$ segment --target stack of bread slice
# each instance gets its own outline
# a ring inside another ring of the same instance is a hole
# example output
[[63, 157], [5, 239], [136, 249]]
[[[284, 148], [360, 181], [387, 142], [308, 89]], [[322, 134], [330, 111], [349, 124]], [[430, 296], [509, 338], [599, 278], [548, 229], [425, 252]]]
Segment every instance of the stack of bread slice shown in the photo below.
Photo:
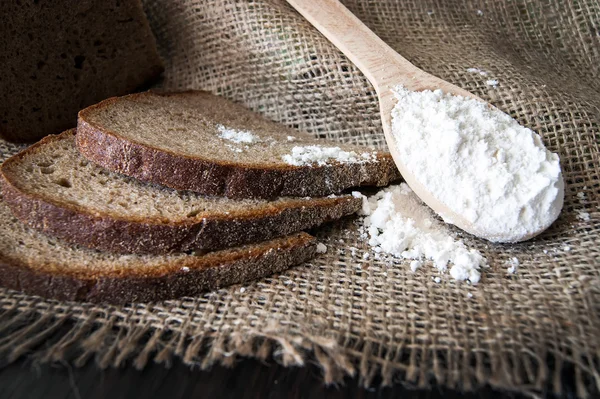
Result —
[[303, 231], [357, 212], [361, 207], [361, 199], [342, 192], [353, 187], [368, 185], [382, 186], [400, 177], [390, 154], [359, 146], [331, 144], [272, 122], [226, 99], [199, 90], [179, 93], [148, 92], [110, 99], [80, 111], [77, 128], [44, 139], [4, 162], [1, 167], [2, 200], [0, 204], [0, 285], [28, 293], [65, 300], [120, 303], [135, 301], [155, 301], [199, 294], [204, 291], [257, 279], [311, 259], [316, 253], [316, 239]]

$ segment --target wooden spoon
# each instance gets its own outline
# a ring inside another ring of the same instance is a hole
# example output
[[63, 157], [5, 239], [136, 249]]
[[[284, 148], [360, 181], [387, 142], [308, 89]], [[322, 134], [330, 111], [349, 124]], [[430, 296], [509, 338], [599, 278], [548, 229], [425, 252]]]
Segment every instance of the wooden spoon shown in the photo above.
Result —
[[[379, 102], [384, 134], [391, 154], [402, 176], [415, 193], [430, 207], [447, 221], [472, 234], [495, 241], [514, 241], [514, 239], [504, 240], [500, 237], [490, 235], [447, 207], [429, 192], [421, 183], [418, 177], [409, 172], [400, 157], [396, 141], [392, 133], [392, 110], [397, 103], [391, 89], [399, 84], [410, 90], [417, 91], [440, 89], [446, 93], [483, 100], [469, 92], [419, 69], [391, 48], [337, 0], [286, 0], [290, 4], [339, 49], [363, 72], [375, 88]], [[541, 230], [521, 238], [525, 240], [539, 234]]]

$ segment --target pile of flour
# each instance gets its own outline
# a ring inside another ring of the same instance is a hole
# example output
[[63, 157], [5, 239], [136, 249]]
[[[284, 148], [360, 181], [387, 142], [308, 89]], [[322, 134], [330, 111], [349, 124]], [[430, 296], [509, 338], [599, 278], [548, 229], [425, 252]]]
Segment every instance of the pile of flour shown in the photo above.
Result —
[[446, 225], [436, 220], [434, 213], [418, 198], [406, 184], [402, 184], [389, 187], [368, 198], [357, 192], [352, 193], [357, 197], [363, 197], [363, 205], [362, 214], [366, 217], [362, 220], [364, 233], [368, 238], [369, 245], [377, 252], [386, 253], [396, 257], [413, 260], [410, 265], [411, 269], [415, 271], [421, 266], [423, 260], [431, 260], [437, 269], [444, 271], [450, 266], [449, 274], [458, 281], [468, 280], [475, 285], [480, 279], [480, 268], [487, 265], [486, 259], [476, 250], [467, 248], [463, 242], [452, 237]]
[[494, 242], [516, 242], [527, 238], [549, 226], [558, 216], [563, 204], [564, 188], [558, 155], [550, 152], [545, 148], [538, 134], [520, 124], [508, 115], [477, 100], [443, 93], [441, 90], [417, 92], [410, 91], [398, 85], [393, 91], [398, 101], [392, 113], [392, 130], [400, 157], [405, 167], [429, 192], [449, 209], [449, 213], [440, 215], [447, 223], [453, 223], [454, 215], [462, 215], [473, 227], [468, 231]]

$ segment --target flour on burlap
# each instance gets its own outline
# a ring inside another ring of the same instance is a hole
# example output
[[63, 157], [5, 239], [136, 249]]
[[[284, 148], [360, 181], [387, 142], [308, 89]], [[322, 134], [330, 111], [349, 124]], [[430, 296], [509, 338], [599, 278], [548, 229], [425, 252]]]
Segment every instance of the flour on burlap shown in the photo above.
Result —
[[[447, 226], [436, 219], [434, 214], [413, 192], [406, 183], [402, 183], [387, 188], [368, 198], [363, 196], [363, 206], [361, 214], [365, 216], [363, 220], [363, 234], [368, 235], [370, 246], [377, 252], [383, 252], [396, 257], [414, 260], [410, 263], [410, 267], [413, 272], [422, 266], [423, 260], [431, 260], [436, 268], [441, 271], [446, 271], [450, 263], [450, 275], [458, 281], [467, 280], [474, 284], [480, 281], [480, 268], [487, 265], [486, 259], [476, 250], [467, 248], [461, 240], [456, 240], [451, 236]], [[354, 197], [362, 196], [357, 192], [353, 192]]]
[[516, 257], [511, 257], [507, 262], [508, 266], [507, 271], [509, 274], [515, 274], [517, 271], [518, 267], [520, 263], [519, 259]]
[[[494, 241], [511, 242], [518, 241], [546, 228], [557, 218], [563, 205], [564, 189], [558, 155], [547, 150], [538, 135], [530, 129], [522, 126], [507, 114], [478, 100], [443, 93], [441, 90], [412, 92], [401, 86], [396, 86], [393, 92], [398, 101], [392, 113], [392, 130], [397, 143], [398, 152], [407, 170], [415, 176], [428, 191], [452, 212], [465, 218], [472, 225], [478, 236]], [[451, 215], [441, 214], [445, 221], [453, 223]]]

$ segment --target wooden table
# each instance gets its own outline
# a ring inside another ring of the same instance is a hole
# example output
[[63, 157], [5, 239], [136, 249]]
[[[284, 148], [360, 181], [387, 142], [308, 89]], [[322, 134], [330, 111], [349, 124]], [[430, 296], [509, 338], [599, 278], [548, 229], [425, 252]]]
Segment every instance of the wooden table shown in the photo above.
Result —
[[90, 361], [85, 367], [77, 369], [65, 364], [36, 366], [26, 360], [22, 360], [0, 370], [0, 398], [5, 399], [81, 399], [101, 398], [116, 399], [148, 398], [155, 397], [172, 399], [183, 398], [337, 398], [396, 398], [400, 397], [421, 398], [524, 398], [519, 395], [495, 391], [485, 388], [473, 393], [465, 394], [445, 389], [415, 390], [398, 384], [391, 388], [373, 389], [360, 389], [356, 379], [347, 378], [344, 385], [327, 387], [323, 385], [320, 369], [313, 365], [299, 368], [285, 368], [274, 363], [263, 363], [253, 360], [241, 360], [233, 369], [217, 366], [208, 371], [193, 370], [179, 362], [168, 369], [161, 365], [150, 364], [142, 372], [130, 367], [100, 370]]

